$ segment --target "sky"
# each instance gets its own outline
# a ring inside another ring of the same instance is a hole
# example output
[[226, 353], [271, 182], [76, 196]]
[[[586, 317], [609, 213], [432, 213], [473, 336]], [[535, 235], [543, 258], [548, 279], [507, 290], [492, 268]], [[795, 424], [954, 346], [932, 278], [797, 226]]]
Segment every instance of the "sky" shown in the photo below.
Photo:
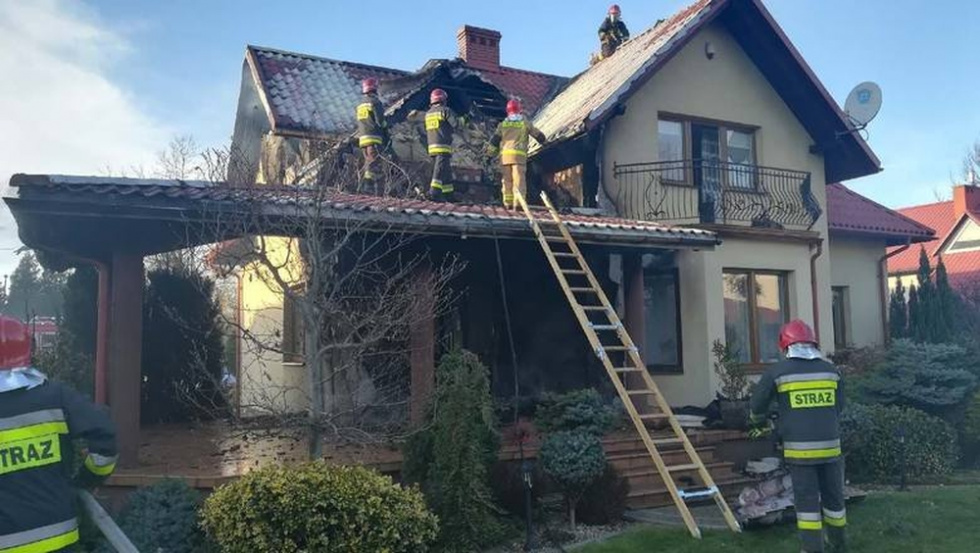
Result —
[[[246, 43], [404, 69], [418, 68], [428, 59], [456, 56], [455, 31], [464, 23], [501, 30], [502, 64], [568, 76], [582, 71], [596, 45], [595, 30], [608, 8], [608, 0], [463, 1], [443, 2], [304, 0], [0, 0], [0, 181], [4, 186], [12, 173], [124, 174], [153, 168], [158, 152], [175, 136], [192, 136], [200, 146], [222, 146], [230, 140], [241, 77], [241, 65]], [[871, 79], [882, 85], [884, 102], [880, 115], [868, 127], [869, 141], [886, 169], [880, 174], [847, 183], [861, 193], [893, 208], [948, 198], [968, 146], [980, 138], [980, 73], [977, 69], [975, 27], [980, 18], [980, 3], [964, 0], [945, 0], [941, 3], [906, 0], [765, 0], [767, 6], [830, 92], [841, 103], [857, 83]], [[634, 34], [683, 7], [690, 0], [620, 0], [624, 18]], [[0, 275], [9, 273], [16, 263], [17, 229], [5, 205], [0, 208]]]

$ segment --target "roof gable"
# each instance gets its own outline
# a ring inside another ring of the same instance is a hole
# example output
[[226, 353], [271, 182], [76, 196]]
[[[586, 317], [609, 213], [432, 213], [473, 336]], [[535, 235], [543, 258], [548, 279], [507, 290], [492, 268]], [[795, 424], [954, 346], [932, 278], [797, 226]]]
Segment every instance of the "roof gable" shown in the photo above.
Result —
[[831, 181], [844, 180], [874, 173], [880, 170], [880, 162], [862, 138], [853, 133], [842, 111], [759, 0], [699, 0], [627, 42], [613, 55], [582, 72], [538, 113], [535, 123], [555, 145], [595, 129], [616, 113], [619, 106], [641, 87], [703, 28], [714, 20], [721, 21], [814, 140], [814, 147], [824, 155], [827, 179]]
[[969, 215], [964, 215], [954, 229], [936, 250], [938, 254], [945, 255], [980, 250], [980, 225], [974, 217]]
[[933, 240], [935, 236], [933, 229], [867, 198], [838, 183], [827, 184], [827, 210], [829, 231], [834, 232], [885, 238], [889, 245], [903, 244], [909, 242], [925, 242]]

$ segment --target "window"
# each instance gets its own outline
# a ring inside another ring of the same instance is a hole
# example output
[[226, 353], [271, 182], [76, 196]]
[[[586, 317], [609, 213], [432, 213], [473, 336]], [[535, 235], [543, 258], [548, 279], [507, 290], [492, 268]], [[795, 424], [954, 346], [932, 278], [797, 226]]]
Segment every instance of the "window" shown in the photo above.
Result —
[[303, 363], [305, 354], [305, 333], [303, 329], [303, 322], [302, 313], [297, 304], [297, 300], [293, 294], [284, 294], [283, 299], [282, 353], [284, 363]]
[[739, 189], [752, 190], [756, 188], [756, 157], [755, 130], [742, 125], [680, 117], [667, 116], [658, 119], [658, 153], [660, 162], [682, 161], [689, 157], [693, 163], [691, 174], [683, 163], [670, 164], [663, 174], [668, 182], [692, 184], [709, 189], [718, 189], [722, 186]]
[[678, 162], [670, 163], [663, 176], [667, 181], [682, 183], [686, 181], [684, 164], [685, 154], [684, 124], [678, 121], [658, 120], [658, 162]]
[[778, 272], [725, 270], [724, 275], [724, 307], [726, 342], [736, 353], [742, 364], [761, 365], [778, 361], [781, 356], [778, 344], [779, 330], [789, 319], [787, 274]]
[[835, 349], [839, 350], [847, 348], [850, 342], [849, 337], [849, 327], [848, 323], [849, 315], [849, 288], [845, 286], [836, 286], [832, 288], [832, 311], [834, 327], [834, 339]]
[[657, 267], [644, 268], [643, 274], [644, 286], [644, 356], [648, 368], [654, 371], [678, 373], [683, 372], [682, 363], [682, 355], [679, 280], [677, 270]]

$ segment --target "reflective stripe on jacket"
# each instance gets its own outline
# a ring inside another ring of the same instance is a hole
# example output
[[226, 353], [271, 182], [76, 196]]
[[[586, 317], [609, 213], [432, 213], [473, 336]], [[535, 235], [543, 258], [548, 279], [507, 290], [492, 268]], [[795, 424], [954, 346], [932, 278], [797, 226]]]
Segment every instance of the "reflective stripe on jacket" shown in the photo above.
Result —
[[839, 415], [843, 407], [842, 384], [840, 374], [834, 365], [822, 359], [786, 359], [770, 367], [763, 375], [756, 386], [751, 402], [752, 417], [755, 422], [766, 419], [771, 401], [776, 400], [778, 408], [777, 430], [783, 440], [784, 457], [788, 463], [816, 463], [836, 460], [841, 454]]
[[425, 124], [428, 148], [428, 154], [432, 156], [436, 155], [453, 154], [454, 123], [455, 117], [450, 109], [443, 105], [439, 104], [431, 107], [425, 115]]
[[74, 465], [74, 440], [81, 440], [88, 451], [78, 476], [79, 480], [93, 483], [112, 473], [116, 462], [115, 431], [107, 413], [68, 388], [50, 381], [33, 388], [22, 388], [0, 393], [0, 553], [25, 553], [54, 551], [68, 546], [78, 541], [74, 485], [71, 479]]
[[545, 143], [545, 136], [528, 120], [522, 114], [509, 116], [499, 124], [492, 141], [495, 146], [499, 144], [501, 161], [502, 165], [526, 164], [528, 152], [529, 136], [534, 136], [539, 143]]
[[384, 109], [376, 94], [364, 94], [361, 103], [356, 107], [357, 128], [359, 147], [364, 147], [372, 145], [381, 145], [386, 131], [386, 123], [384, 113]]

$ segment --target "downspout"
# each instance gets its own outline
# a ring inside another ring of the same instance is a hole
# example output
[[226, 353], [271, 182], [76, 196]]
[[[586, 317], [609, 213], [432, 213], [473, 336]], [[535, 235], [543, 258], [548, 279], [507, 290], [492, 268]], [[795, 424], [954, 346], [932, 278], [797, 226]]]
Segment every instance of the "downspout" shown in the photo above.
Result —
[[887, 285], [887, 263], [890, 258], [906, 251], [911, 247], [911, 237], [909, 237], [906, 244], [891, 252], [885, 254], [879, 260], [878, 269], [880, 304], [880, 311], [883, 334], [885, 345], [889, 344], [891, 340], [888, 317], [888, 299], [886, 295]]
[[817, 259], [823, 254], [822, 241], [816, 242], [816, 250], [810, 258], [810, 266], [811, 286], [813, 321], [814, 331], [818, 342], [820, 342], [820, 320], [818, 294], [818, 280], [816, 270], [816, 265]]

